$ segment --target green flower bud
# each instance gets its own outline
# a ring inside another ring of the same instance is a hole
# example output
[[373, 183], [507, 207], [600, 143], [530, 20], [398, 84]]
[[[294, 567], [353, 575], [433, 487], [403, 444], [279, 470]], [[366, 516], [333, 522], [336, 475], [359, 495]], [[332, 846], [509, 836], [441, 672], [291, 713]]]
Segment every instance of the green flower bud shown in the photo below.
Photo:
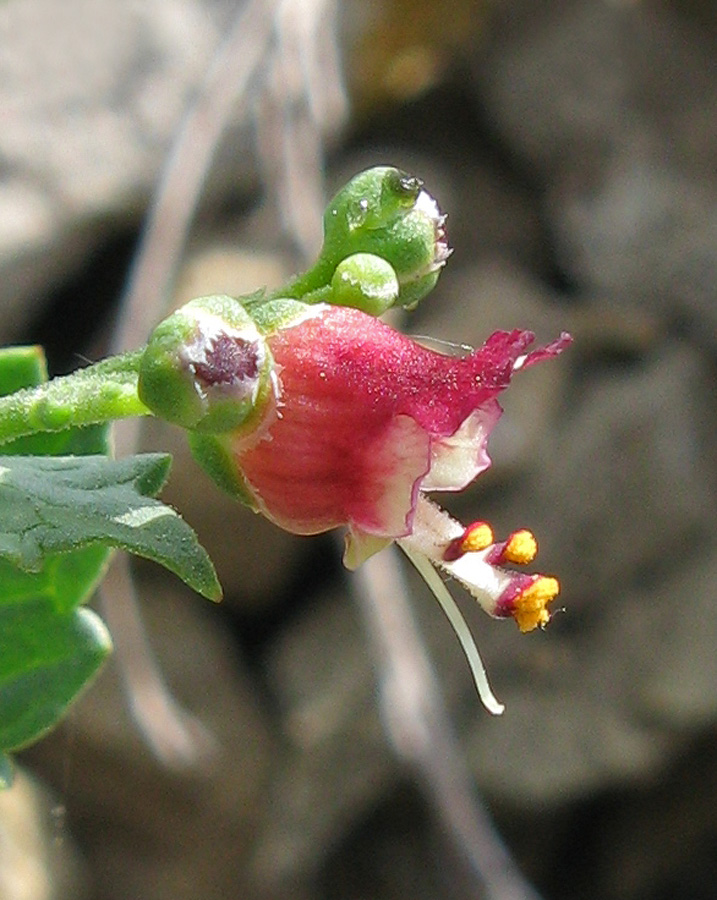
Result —
[[413, 307], [434, 287], [441, 269], [450, 253], [443, 229], [445, 219], [432, 197], [425, 191], [421, 180], [393, 167], [376, 167], [359, 174], [335, 196], [325, 212], [324, 221], [325, 239], [321, 257], [331, 258], [337, 267], [340, 260], [354, 253], [370, 253], [386, 260], [395, 271], [400, 287], [398, 303], [405, 307]]
[[[372, 301], [365, 300], [375, 294], [376, 273], [370, 270], [367, 277], [370, 283], [364, 288], [360, 281], [362, 274], [360, 269], [351, 269], [347, 284], [337, 271], [346, 259], [358, 254], [369, 254], [384, 260], [393, 271], [398, 282], [398, 294], [390, 304], [412, 308], [435, 286], [441, 268], [450, 254], [443, 227], [445, 219], [434, 200], [423, 188], [421, 180], [392, 167], [375, 167], [357, 175], [332, 199], [324, 214], [324, 243], [316, 266], [272, 295], [299, 298], [310, 303], [324, 302], [355, 306], [378, 315], [386, 309], [384, 298], [378, 301], [379, 312], [371, 311]], [[378, 291], [382, 298], [386, 296], [388, 279]], [[352, 291], [360, 298], [358, 303], [349, 301]], [[387, 269], [379, 277], [386, 279]]]
[[380, 316], [394, 305], [399, 295], [400, 288], [396, 274], [390, 263], [380, 257], [366, 253], [356, 253], [341, 261], [337, 267], [332, 278], [330, 302], [336, 305], [353, 307], [375, 316]]
[[238, 300], [224, 296], [211, 296], [193, 300], [161, 322], [151, 336], [140, 364], [138, 391], [141, 401], [156, 415], [182, 427], [206, 433], [249, 431], [260, 423], [273, 395], [273, 360], [264, 338], [251, 317]]
[[370, 231], [384, 228], [413, 209], [424, 183], [418, 178], [393, 167], [374, 167], [357, 175], [335, 195], [324, 214], [325, 240], [328, 245], [337, 240], [342, 241], [347, 232]]

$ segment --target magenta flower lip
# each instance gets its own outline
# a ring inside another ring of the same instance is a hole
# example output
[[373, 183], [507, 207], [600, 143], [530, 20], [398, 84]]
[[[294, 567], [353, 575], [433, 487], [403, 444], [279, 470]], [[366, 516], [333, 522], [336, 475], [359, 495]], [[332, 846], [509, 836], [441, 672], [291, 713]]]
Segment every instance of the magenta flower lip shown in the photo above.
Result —
[[534, 335], [526, 331], [497, 332], [480, 348], [464, 358], [449, 357], [419, 345], [380, 321], [352, 308], [316, 307], [312, 315], [270, 337], [268, 341], [278, 372], [277, 418], [262, 440], [246, 450], [239, 445], [237, 461], [263, 512], [284, 529], [307, 535], [346, 524], [355, 532], [395, 539], [409, 534], [419, 489], [461, 490], [489, 465], [486, 441], [501, 412], [495, 397], [507, 386], [515, 370], [555, 353], [564, 346], [565, 337], [547, 347], [526, 353]]

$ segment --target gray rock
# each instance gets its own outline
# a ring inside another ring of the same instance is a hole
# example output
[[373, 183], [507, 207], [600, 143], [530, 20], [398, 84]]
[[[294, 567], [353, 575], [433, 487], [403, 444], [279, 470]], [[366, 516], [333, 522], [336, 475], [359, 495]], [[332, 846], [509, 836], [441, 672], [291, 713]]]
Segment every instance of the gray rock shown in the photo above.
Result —
[[[536, 677], [531, 684], [505, 691], [506, 712], [500, 720], [487, 719], [473, 724], [467, 744], [467, 750], [476, 779], [488, 796], [524, 810], [553, 809], [584, 798], [593, 792], [637, 782], [665, 762], [666, 741], [628, 719], [607, 693], [597, 697], [597, 691], [573, 691], [570, 685], [585, 684], [591, 673], [580, 666], [555, 672], [551, 685]], [[555, 683], [559, 678], [562, 688]]]
[[11, 0], [0, 6], [0, 104], [4, 111], [0, 148], [2, 175], [0, 182], [0, 299], [2, 339], [11, 339], [31, 314], [40, 294], [58, 277], [67, 278], [111, 226], [139, 216], [163, 162], [173, 132], [220, 39], [228, 10], [201, 0], [161, 0], [137, 5], [87, 0]]
[[64, 819], [65, 809], [50, 792], [18, 766], [12, 789], [0, 791], [0, 896], [5, 900], [84, 900], [88, 895], [86, 878], [76, 847], [67, 830]]
[[714, 421], [709, 369], [698, 354], [686, 346], [658, 352], [647, 364], [622, 372], [610, 370], [590, 383], [584, 394], [573, 398], [564, 412], [563, 421], [539, 447], [532, 480], [540, 522], [536, 529], [541, 537], [544, 562], [561, 573], [572, 610], [580, 603], [620, 595], [640, 573], [670, 567], [675, 554], [702, 541], [712, 526], [715, 505], [714, 432], [709, 423]]
[[717, 154], [717, 130], [714, 114], [717, 86], [710, 35], [663, 4], [613, 4], [579, 1], [563, 4], [550, 3], [520, 12], [510, 7], [511, 22], [503, 21], [484, 55], [477, 54], [475, 88], [495, 127], [546, 194], [545, 216], [555, 244], [557, 265], [580, 290], [616, 295], [622, 303], [657, 310], [669, 320], [686, 319], [693, 332], [714, 349], [716, 327], [714, 286], [717, 276], [717, 183], [713, 164]]
[[638, 147], [653, 160], [664, 160], [695, 173], [712, 172], [717, 132], [713, 113], [717, 90], [709, 32], [681, 17], [666, 4], [592, 3], [588, 0], [505, 5], [493, 22], [492, 39], [476, 48], [474, 87], [497, 130], [542, 183], [569, 178], [575, 183], [596, 176], [601, 166]]
[[352, 597], [337, 595], [316, 597], [299, 621], [274, 644], [269, 661], [270, 686], [278, 699], [286, 742], [268, 795], [262, 837], [254, 864], [261, 882], [275, 886], [317, 874], [328, 848], [369, 810], [373, 809], [397, 782], [397, 765], [389, 751], [381, 728], [375, 696], [375, 680], [369, 648]]
[[618, 297], [625, 306], [638, 306], [660, 315], [669, 323], [684, 322], [696, 339], [714, 350], [717, 346], [717, 305], [714, 300], [717, 281], [717, 179], [707, 173], [696, 179], [689, 174], [636, 155], [627, 156], [607, 167], [599, 181], [581, 187], [560, 185], [552, 191], [550, 199], [555, 227], [557, 255], [563, 268], [576, 281], [590, 290]]
[[630, 592], [622, 606], [622, 614], [607, 621], [596, 643], [595, 656], [608, 660], [630, 660], [629, 666], [622, 664], [626, 674], [624, 693], [635, 720], [646, 722], [669, 733], [688, 735], [711, 727], [717, 718], [717, 656], [714, 651], [717, 641], [717, 615], [715, 611], [715, 587], [717, 576], [717, 553], [714, 537], [705, 535], [705, 540], [680, 555], [676, 546], [675, 571], [647, 579], [645, 584]]

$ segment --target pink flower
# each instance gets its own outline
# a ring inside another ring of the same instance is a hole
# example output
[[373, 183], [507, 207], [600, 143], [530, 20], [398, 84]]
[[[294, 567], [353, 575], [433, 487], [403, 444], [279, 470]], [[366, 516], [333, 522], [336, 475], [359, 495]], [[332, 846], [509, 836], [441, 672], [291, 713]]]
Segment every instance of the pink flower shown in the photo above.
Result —
[[324, 243], [316, 265], [270, 294], [262, 290], [238, 299], [220, 295], [196, 298], [157, 326], [140, 360], [138, 396], [151, 412], [186, 429], [194, 458], [224, 490], [291, 533], [314, 534], [342, 526], [347, 529], [345, 563], [350, 569], [395, 541], [423, 575], [450, 620], [468, 658], [481, 698], [494, 713], [503, 710], [492, 694], [470, 631], [438, 572], [443, 571], [460, 581], [492, 617], [512, 617], [523, 632], [545, 625], [551, 617], [547, 607], [560, 590], [556, 578], [514, 570], [533, 561], [538, 543], [524, 528], [497, 542], [488, 524], [479, 521], [465, 528], [427, 498], [428, 493], [462, 490], [490, 465], [486, 442], [502, 411], [497, 399], [516, 371], [557, 354], [571, 341], [566, 333], [544, 348], [529, 350], [534, 335], [526, 331], [495, 332], [481, 348], [457, 359], [425, 348], [375, 318], [394, 306], [412, 309], [433, 288], [450, 252], [444, 230], [445, 217], [417, 178], [391, 167], [379, 166], [358, 174], [330, 201], [324, 216]]
[[[432, 567], [437, 566], [462, 582], [490, 615], [514, 618], [523, 632], [548, 623], [547, 605], [559, 591], [557, 579], [511, 571], [503, 565], [530, 563], [538, 549], [531, 533], [523, 530], [496, 544], [489, 526], [479, 522], [466, 529], [425, 497], [426, 492], [462, 490], [491, 464], [486, 448], [488, 438], [502, 411], [496, 397], [509, 383], [514, 372], [559, 353], [571, 340], [566, 333], [544, 348], [528, 351], [534, 335], [527, 331], [495, 332], [480, 349], [456, 359], [425, 348], [374, 317], [355, 309], [318, 304], [287, 326], [266, 337], [275, 365], [275, 403], [262, 428], [250, 436], [234, 438], [234, 457], [258, 510], [281, 527], [297, 534], [316, 534], [342, 525], [348, 528], [345, 562], [351, 569], [390, 542], [396, 541], [424, 574], [456, 628], [469, 658], [477, 653], [471, 639], [461, 636], [456, 607]], [[478, 686], [487, 705], [497, 713], [501, 709], [484, 683]]]

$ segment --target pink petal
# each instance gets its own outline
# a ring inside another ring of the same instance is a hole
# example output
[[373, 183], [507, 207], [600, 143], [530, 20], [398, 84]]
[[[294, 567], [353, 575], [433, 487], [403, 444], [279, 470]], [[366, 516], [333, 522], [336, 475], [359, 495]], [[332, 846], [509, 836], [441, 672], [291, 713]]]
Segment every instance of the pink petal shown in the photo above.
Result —
[[[276, 418], [264, 438], [247, 449], [237, 448], [238, 462], [263, 512], [283, 527], [297, 533], [315, 533], [346, 524], [369, 534], [398, 537], [409, 533], [419, 488], [460, 489], [489, 464], [484, 444], [501, 411], [495, 397], [507, 384], [534, 336], [526, 331], [496, 332], [483, 347], [462, 358], [449, 357], [423, 347], [373, 317], [352, 308], [318, 307], [315, 314], [268, 337], [281, 385]], [[436, 467], [435, 478], [428, 474], [432, 464]]]
[[502, 409], [496, 400], [489, 400], [469, 416], [451, 436], [436, 438], [431, 443], [431, 466], [428, 474], [421, 484], [421, 491], [460, 491], [472, 482], [479, 474], [490, 466], [491, 462], [487, 452], [487, 441], [494, 426], [502, 413]]

